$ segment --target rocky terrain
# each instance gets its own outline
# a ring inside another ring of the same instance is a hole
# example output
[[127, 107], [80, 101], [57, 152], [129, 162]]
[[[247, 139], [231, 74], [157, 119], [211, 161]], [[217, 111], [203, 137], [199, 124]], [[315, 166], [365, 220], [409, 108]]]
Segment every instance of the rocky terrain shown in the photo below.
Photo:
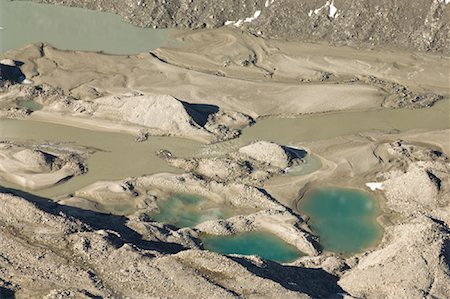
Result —
[[111, 12], [121, 15], [125, 21], [144, 27], [163, 28], [172, 27], [197, 29], [202, 28], [216, 28], [224, 26], [236, 27], [262, 37], [302, 41], [324, 41], [338, 45], [347, 45], [359, 47], [398, 47], [426, 51], [436, 51], [449, 54], [450, 48], [450, 29], [449, 25], [450, 9], [446, 0], [432, 0], [420, 1], [398, 0], [394, 1], [384, 0], [368, 1], [360, 0], [251, 0], [210, 1], [206, 0], [183, 0], [161, 1], [146, 0], [113, 2], [105, 0], [33, 0], [37, 2], [71, 6]]
[[[26, 139], [23, 132], [0, 127], [0, 298], [424, 298], [447, 298], [450, 293], [450, 130], [446, 114], [449, 96], [449, 9], [448, 0], [405, 1], [320, 0], [210, 1], [202, 0], [130, 1], [88, 0], [34, 0], [40, 2], [81, 7], [120, 14], [125, 21], [144, 27], [168, 27], [200, 29], [176, 33], [180, 44], [134, 55], [113, 55], [91, 52], [60, 50], [46, 43], [36, 43], [0, 54], [0, 124], [40, 122], [97, 131], [115, 142], [123, 135], [129, 137], [116, 148], [102, 149], [83, 145], [89, 141], [68, 133], [68, 143]], [[359, 252], [348, 254], [325, 251], [309, 217], [298, 206], [315, 189], [332, 186], [371, 192], [381, 206], [377, 220], [384, 232], [381, 238]], [[228, 236], [246, 232], [267, 232], [302, 252], [299, 257], [290, 263], [278, 263], [255, 256], [216, 253], [204, 250], [203, 235]], [[155, 221], [160, 205], [174, 194], [187, 194], [205, 198], [209, 207], [226, 208], [231, 215], [204, 220], [188, 228]], [[48, 196], [37, 193], [58, 186], [64, 187], [106, 165], [134, 169], [148, 156], [140, 174], [105, 179], [102, 173]], [[125, 159], [126, 142], [140, 145], [157, 144]], [[356, 130], [343, 130], [353, 114], [363, 115], [351, 124]], [[281, 126], [281, 121], [288, 118], [312, 121]], [[255, 127], [266, 118], [275, 120], [271, 127]], [[152, 171], [163, 163], [171, 173]], [[312, 156], [319, 162], [307, 170]], [[372, 121], [375, 111], [383, 123]]]
[[222, 157], [208, 158], [200, 158], [184, 159], [174, 157], [170, 152], [162, 150], [159, 154], [163, 158], [171, 165], [201, 177], [215, 180], [215, 181], [228, 183], [233, 182], [242, 182], [254, 185], [261, 185], [268, 179], [274, 175], [284, 173], [288, 167], [304, 164], [307, 153], [305, 150], [292, 148], [265, 141], [259, 141], [240, 148], [236, 151]]
[[[241, 296], [249, 297], [338, 298], [338, 293], [364, 298], [395, 297], [419, 298], [425, 296], [444, 298], [449, 291], [448, 243], [450, 238], [448, 205], [450, 200], [449, 159], [441, 148], [416, 142], [420, 135], [402, 135], [410, 141], [395, 139], [391, 142], [366, 141], [368, 146], [350, 147], [358, 150], [347, 151], [348, 141], [336, 140], [325, 146], [320, 142], [310, 145], [326, 160], [319, 180], [308, 180], [316, 184], [351, 180], [357, 185], [367, 180], [380, 180], [386, 200], [383, 240], [378, 246], [363, 253], [348, 257], [327, 252], [321, 255], [317, 241], [300, 215], [292, 212], [274, 198], [249, 185], [216, 182], [213, 178], [201, 178], [191, 175], [162, 174], [128, 179], [121, 182], [99, 182], [55, 203], [46, 199], [12, 189], [1, 189], [2, 278], [2, 293], [15, 294], [18, 298], [35, 297], [57, 298], [61, 297], [132, 297], [138, 298], [163, 294], [170, 297], [221, 298]], [[253, 230], [270, 231], [286, 241], [296, 246], [308, 255], [288, 265], [281, 265], [254, 257], [226, 256], [203, 251], [199, 235], [203, 233], [224, 235]], [[206, 221], [192, 228], [178, 228], [152, 221], [147, 212], [156, 209], [156, 202], [172, 192], [199, 194], [219, 203], [248, 212], [225, 220]], [[355, 178], [338, 159], [342, 158], [367, 160], [366, 166], [354, 170]], [[138, 205], [126, 216], [115, 216], [114, 201]], [[374, 134], [372, 138], [382, 140], [388, 136]], [[282, 154], [276, 163], [289, 161]], [[298, 190], [299, 186], [293, 179], [291, 189]], [[258, 149], [262, 143], [256, 143], [249, 148]], [[263, 184], [268, 191], [273, 187], [269, 184]], [[277, 148], [270, 144], [276, 157]], [[331, 163], [336, 163], [334, 168], [326, 167]], [[30, 281], [29, 276], [41, 277]], [[86, 205], [86, 201], [98, 204]], [[440, 134], [449, 134], [447, 129]], [[59, 269], [49, 272], [44, 269]]]

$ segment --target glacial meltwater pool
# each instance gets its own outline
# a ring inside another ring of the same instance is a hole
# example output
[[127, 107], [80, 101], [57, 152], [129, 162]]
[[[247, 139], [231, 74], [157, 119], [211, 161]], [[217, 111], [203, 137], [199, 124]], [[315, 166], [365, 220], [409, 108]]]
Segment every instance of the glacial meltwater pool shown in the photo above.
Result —
[[169, 198], [159, 201], [158, 204], [159, 211], [151, 216], [153, 219], [159, 222], [169, 223], [181, 228], [182, 227], [192, 227], [204, 221], [216, 219], [222, 219], [230, 217], [232, 214], [231, 210], [224, 207], [219, 207], [209, 202], [208, 199], [196, 195], [186, 194], [172, 194]]
[[326, 188], [313, 191], [300, 201], [298, 209], [310, 217], [309, 224], [314, 232], [320, 237], [320, 243], [324, 248], [324, 250], [347, 254], [360, 252], [369, 247], [375, 245], [382, 235], [382, 227], [377, 223], [376, 218], [379, 214], [379, 208], [376, 199], [364, 192], [350, 189], [332, 188]]
[[36, 111], [42, 109], [43, 106], [39, 103], [33, 100], [29, 99], [19, 99], [21, 100], [17, 100], [17, 105], [22, 108], [24, 108], [31, 111]]
[[121, 21], [120, 17], [111, 13], [100, 12], [79, 8], [66, 7], [57, 5], [39, 4], [28, 1], [12, 1], [0, 0], [0, 53], [25, 46], [30, 43], [46, 42], [60, 49], [72, 50], [101, 51], [112, 54], [135, 54], [156, 49], [170, 40], [170, 30], [145, 28], [140, 28]]
[[297, 248], [287, 243], [270, 233], [264, 232], [248, 232], [234, 235], [224, 236], [206, 235], [202, 237], [203, 244], [205, 249], [223, 254], [257, 255], [265, 259], [271, 260], [282, 263], [285, 262], [291, 262], [303, 255]]

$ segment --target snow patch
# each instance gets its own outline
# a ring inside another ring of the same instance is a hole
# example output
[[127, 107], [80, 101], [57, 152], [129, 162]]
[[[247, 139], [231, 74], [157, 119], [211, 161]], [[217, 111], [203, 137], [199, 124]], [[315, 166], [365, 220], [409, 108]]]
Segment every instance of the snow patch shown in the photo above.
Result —
[[274, 3], [275, 0], [266, 0], [265, 5], [266, 9], [267, 8]]
[[383, 190], [384, 188], [383, 183], [381, 182], [370, 182], [365, 184], [371, 191], [379, 190]]
[[333, 18], [335, 17], [337, 10], [336, 6], [335, 6], [333, 1], [332, 1], [329, 7], [329, 16]]
[[20, 83], [25, 85], [29, 85], [33, 83], [31, 80], [24, 78], [26, 79], [21, 80], [21, 82]]
[[227, 21], [223, 24], [227, 26], [229, 25], [232, 25], [236, 27], [240, 27], [243, 23], [250, 23], [257, 19], [261, 14], [261, 11], [259, 10], [257, 10], [252, 17], [248, 17], [243, 20], [241, 19], [237, 21]]
[[[331, 1], [328, 1], [322, 6], [314, 10], [310, 10], [308, 13], [308, 15], [310, 18], [313, 14], [318, 15], [322, 10], [327, 9], [328, 9], [328, 16], [332, 18], [334, 18], [338, 15], [336, 14], [338, 9], [337, 8], [334, 4], [334, 0]], [[444, 0], [446, 1], [450, 1], [450, 0]]]
[[253, 17], [246, 18], [244, 21], [245, 23], [249, 23], [255, 20], [260, 16], [261, 12], [262, 11], [258, 10], [254, 13]]

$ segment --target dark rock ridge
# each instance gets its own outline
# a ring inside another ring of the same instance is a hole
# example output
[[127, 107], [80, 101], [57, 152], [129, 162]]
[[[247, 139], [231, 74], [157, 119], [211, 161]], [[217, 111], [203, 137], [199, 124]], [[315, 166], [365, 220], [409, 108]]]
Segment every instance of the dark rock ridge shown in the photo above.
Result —
[[333, 1], [319, 0], [230, 0], [224, 1], [194, 0], [168, 0], [164, 1], [148, 0], [119, 1], [99, 0], [32, 0], [36, 2], [81, 7], [96, 10], [112, 12], [121, 15], [125, 21], [144, 27], [165, 28], [169, 27], [190, 28], [216, 28], [226, 25], [234, 27], [239, 20], [239, 28], [264, 37], [300, 41], [324, 41], [338, 45], [347, 45], [359, 47], [379, 47], [389, 46], [424, 51], [438, 51], [448, 54], [450, 50], [450, 29], [449, 25], [450, 7], [444, 0], [375, 0], [371, 1], [361, 0], [337, 0]]

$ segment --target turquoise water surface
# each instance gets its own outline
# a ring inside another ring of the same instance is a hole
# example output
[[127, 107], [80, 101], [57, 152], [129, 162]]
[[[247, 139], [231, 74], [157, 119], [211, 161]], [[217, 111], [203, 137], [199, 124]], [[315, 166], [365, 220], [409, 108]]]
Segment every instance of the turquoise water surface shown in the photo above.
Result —
[[265, 259], [272, 260], [278, 262], [291, 262], [303, 255], [297, 248], [285, 242], [272, 234], [264, 232], [250, 232], [233, 235], [223, 236], [205, 235], [202, 239], [205, 249], [223, 254], [257, 255]]
[[153, 215], [153, 219], [159, 222], [163, 222], [172, 224], [178, 227], [192, 227], [207, 220], [220, 219], [228, 218], [232, 212], [225, 208], [220, 208], [216, 206], [211, 206], [207, 199], [199, 196], [188, 194], [173, 194], [167, 199], [159, 201], [158, 204], [159, 212]]
[[381, 237], [382, 229], [375, 219], [379, 214], [379, 208], [375, 198], [364, 192], [349, 189], [331, 188], [326, 188], [313, 191], [303, 200], [299, 203], [299, 210], [311, 217], [309, 223], [314, 232], [319, 236], [321, 245], [324, 247], [324, 250], [347, 254], [359, 252], [375, 244], [377, 240]]

